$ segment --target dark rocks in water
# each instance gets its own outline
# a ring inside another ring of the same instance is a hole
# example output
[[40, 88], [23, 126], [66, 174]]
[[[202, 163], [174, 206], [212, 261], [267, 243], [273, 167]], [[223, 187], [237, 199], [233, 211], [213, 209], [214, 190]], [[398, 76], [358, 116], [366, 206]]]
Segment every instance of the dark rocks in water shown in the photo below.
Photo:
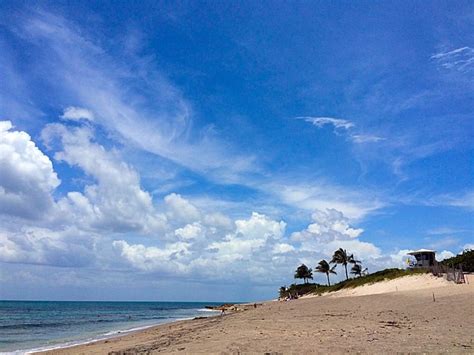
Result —
[[234, 304], [230, 304], [226, 303], [227, 304], [223, 304], [218, 306], [205, 306], [206, 309], [216, 310], [220, 310], [230, 308], [234, 306]]

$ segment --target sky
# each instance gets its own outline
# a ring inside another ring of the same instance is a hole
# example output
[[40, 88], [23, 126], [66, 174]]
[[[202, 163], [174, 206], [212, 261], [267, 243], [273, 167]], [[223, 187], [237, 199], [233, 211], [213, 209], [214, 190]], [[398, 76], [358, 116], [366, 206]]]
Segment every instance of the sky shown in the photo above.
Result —
[[[420, 248], [436, 249], [438, 261], [474, 246], [474, 3], [467, 1], [358, 2], [208, 1], [163, 2], [159, 1], [7, 1], [0, 2], [0, 299], [81, 300], [239, 301], [275, 298], [279, 286], [292, 284], [294, 271], [302, 262], [312, 268], [322, 259], [330, 260], [334, 250], [343, 247], [372, 272], [387, 267], [404, 267], [407, 251]], [[325, 275], [316, 274], [313, 281], [325, 284]], [[340, 266], [335, 280], [344, 277]]]

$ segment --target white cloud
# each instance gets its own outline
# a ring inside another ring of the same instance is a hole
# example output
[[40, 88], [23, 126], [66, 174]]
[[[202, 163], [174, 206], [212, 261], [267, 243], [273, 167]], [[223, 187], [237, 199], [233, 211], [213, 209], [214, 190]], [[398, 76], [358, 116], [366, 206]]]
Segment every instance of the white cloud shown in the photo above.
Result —
[[282, 181], [269, 184], [262, 184], [261, 188], [268, 192], [273, 194], [279, 198], [282, 202], [299, 209], [303, 209], [309, 211], [331, 209], [335, 209], [342, 212], [345, 216], [353, 220], [358, 220], [363, 218], [369, 214], [385, 206], [385, 203], [382, 202], [371, 192], [358, 191], [328, 184], [320, 181], [314, 181], [311, 183], [299, 183]]
[[168, 208], [168, 215], [170, 219], [180, 221], [186, 223], [192, 222], [196, 221], [200, 219], [201, 215], [198, 209], [191, 203], [180, 195], [175, 193], [167, 195], [164, 199], [166, 204]]
[[430, 229], [425, 233], [432, 235], [439, 235], [454, 234], [466, 231], [467, 230], [449, 227], [442, 226], [444, 227], [439, 227]]
[[[284, 234], [286, 225], [283, 221], [276, 221], [255, 212], [247, 219], [236, 220], [233, 229], [230, 233], [213, 227], [207, 228], [196, 222], [175, 230], [175, 235], [182, 241], [170, 243], [160, 246], [145, 246], [141, 244], [130, 244], [126, 241], [115, 241], [113, 245], [125, 261], [134, 268], [151, 272], [174, 273], [224, 279], [247, 278], [258, 278], [268, 270], [276, 267], [279, 263], [276, 259], [270, 264], [273, 254], [285, 254], [295, 249], [289, 244], [280, 242]], [[225, 273], [220, 272], [225, 269]]]
[[426, 204], [430, 205], [439, 206], [437, 205], [445, 206], [449, 206], [462, 208], [469, 209], [469, 210], [474, 209], [474, 191], [467, 191], [464, 193], [458, 193], [448, 194], [437, 196], [427, 199]]
[[184, 227], [176, 229], [174, 233], [179, 238], [184, 240], [188, 240], [195, 239], [203, 235], [203, 228], [201, 224], [196, 222], [194, 223], [185, 225]]
[[442, 52], [432, 55], [431, 59], [435, 60], [440, 66], [446, 69], [456, 70], [464, 73], [468, 72], [474, 69], [474, 49], [470, 47], [462, 47], [450, 51]]
[[246, 220], [235, 220], [235, 233], [227, 234], [224, 240], [211, 243], [207, 249], [216, 251], [215, 258], [227, 262], [238, 260], [249, 260], [254, 253], [266, 246], [267, 242], [273, 243], [279, 240], [283, 237], [286, 227], [286, 223], [282, 221], [279, 222], [272, 220], [266, 216], [255, 212], [253, 212], [250, 218]]
[[235, 220], [236, 229], [236, 233], [242, 236], [247, 239], [262, 239], [266, 240], [271, 237], [277, 239], [281, 239], [284, 234], [286, 226], [286, 223], [282, 221], [277, 222], [277, 221], [272, 220], [266, 216], [255, 212], [252, 212], [250, 219], [246, 220]]
[[301, 117], [295, 117], [298, 119], [302, 119], [306, 121], [307, 122], [311, 123], [317, 127], [322, 127], [326, 125], [330, 125], [334, 126], [335, 130], [341, 128], [347, 130], [355, 126], [352, 122], [348, 120], [329, 117], [319, 117], [303, 116]]
[[378, 264], [382, 267], [390, 267], [405, 268], [409, 265], [408, 261], [413, 258], [407, 254], [413, 250], [406, 249], [402, 249], [394, 253], [387, 255], [382, 256], [377, 260]]
[[447, 197], [446, 199], [446, 203], [451, 206], [460, 207], [471, 209], [474, 209], [474, 191], [471, 191], [464, 194], [464, 195], [453, 197]]
[[27, 218], [38, 218], [48, 213], [54, 207], [54, 202], [51, 196], [52, 191], [61, 183], [53, 169], [52, 161], [45, 155], [41, 152], [26, 132], [12, 130], [12, 125], [10, 121], [0, 121], [0, 213]]
[[436, 254], [438, 262], [448, 258], [454, 257], [456, 255], [452, 252], [447, 250], [444, 250]]
[[276, 254], [283, 254], [291, 252], [296, 250], [295, 249], [294, 246], [291, 245], [287, 243], [277, 243], [273, 248], [273, 253]]
[[386, 139], [378, 136], [371, 135], [355, 134], [354, 134], [350, 136], [350, 137], [353, 142], [361, 144], [364, 143], [372, 143], [382, 141]]
[[335, 134], [339, 128], [339, 132], [343, 129], [348, 138], [351, 141], [358, 144], [373, 143], [379, 142], [385, 140], [385, 138], [370, 134], [357, 134], [352, 132], [355, 126], [353, 122], [348, 120], [328, 117], [316, 117], [305, 116], [301, 117], [296, 117], [296, 119], [303, 119], [307, 122], [311, 123], [316, 127], [320, 128], [326, 125], [332, 125], [335, 130]]
[[372, 259], [378, 257], [381, 253], [380, 249], [370, 243], [360, 241], [358, 238], [362, 233], [363, 229], [352, 228], [349, 224], [349, 220], [341, 212], [334, 209], [328, 209], [324, 211], [320, 210], [315, 211], [312, 216], [313, 223], [309, 224], [307, 228], [298, 232], [294, 232], [291, 236], [292, 241], [300, 243], [300, 250], [320, 253], [325, 255], [326, 257], [330, 257], [334, 251], [341, 247], [347, 249], [351, 253], [355, 253], [357, 258]]
[[[339, 236], [343, 236], [350, 239], [358, 237], [363, 231], [362, 229], [355, 229], [350, 227], [348, 219], [344, 217], [343, 213], [334, 209], [328, 209], [324, 211], [318, 210], [313, 213], [312, 217], [313, 223], [307, 227], [307, 232], [320, 238], [327, 236], [331, 239], [337, 238]], [[298, 234], [295, 234], [295, 239], [298, 239]]]
[[205, 215], [204, 219], [204, 223], [210, 226], [216, 227], [224, 230], [228, 230], [232, 228], [233, 226], [232, 220], [230, 218], [219, 212], [215, 212], [217, 213], [212, 213]]
[[439, 250], [443, 248], [454, 247], [452, 246], [459, 245], [460, 239], [452, 236], [444, 236], [440, 239], [432, 241], [429, 245], [429, 247], [435, 250]]
[[164, 248], [152, 247], [146, 247], [140, 244], [130, 245], [127, 241], [121, 240], [119, 241], [114, 241], [113, 245], [123, 258], [127, 260], [132, 266], [138, 269], [146, 271], [162, 271], [176, 275], [187, 271], [186, 263], [181, 261], [186, 259], [189, 254], [189, 243], [179, 242], [167, 244]]
[[463, 250], [474, 250], [474, 243], [470, 243], [466, 244], [463, 246]]
[[[47, 53], [47, 61], [42, 61], [40, 55], [37, 62], [48, 75], [42, 79], [52, 84], [57, 91], [64, 94], [58, 100], [70, 102], [73, 100], [79, 105], [66, 115], [74, 119], [92, 117], [78, 107], [86, 107], [93, 112], [95, 121], [130, 145], [165, 158], [194, 171], [203, 172], [221, 181], [225, 179], [233, 180], [241, 173], [255, 170], [255, 157], [239, 155], [237, 151], [217, 138], [215, 132], [206, 126], [199, 128], [193, 120], [194, 115], [192, 105], [182, 94], [160, 71], [151, 57], [142, 57], [132, 52], [125, 52], [112, 56], [88, 35], [87, 31], [77, 29], [74, 25], [63, 18], [44, 11], [36, 11], [24, 16], [18, 28], [21, 39], [34, 46], [40, 53]], [[116, 38], [111, 41], [121, 41]]]
[[94, 261], [95, 257], [94, 248], [95, 242], [94, 237], [87, 233], [81, 231], [74, 227], [56, 231], [48, 229], [33, 227], [23, 227], [19, 231], [11, 232], [4, 230], [0, 232], [0, 261], [11, 263], [20, 263], [61, 266], [78, 267], [89, 265]]
[[59, 150], [54, 155], [55, 159], [79, 168], [96, 182], [84, 187], [84, 192], [68, 192], [66, 196], [58, 201], [58, 207], [62, 214], [73, 220], [91, 228], [108, 230], [120, 232], [135, 231], [150, 233], [162, 230], [166, 223], [166, 217], [156, 211], [150, 195], [140, 187], [140, 178], [136, 171], [122, 160], [116, 151], [109, 151], [94, 141], [94, 132], [88, 127], [77, 127], [73, 128], [58, 124], [49, 124], [42, 132], [42, 138], [48, 146], [57, 145]]
[[84, 108], [71, 106], [65, 109], [63, 115], [60, 117], [65, 120], [78, 121], [83, 120], [94, 121], [94, 117], [93, 113], [89, 110]]
[[[302, 261], [315, 263], [318, 257], [329, 257], [335, 249], [342, 247], [369, 261], [369, 265], [380, 265], [380, 251], [375, 245], [358, 240], [364, 230], [352, 227], [344, 213], [333, 209], [324, 211], [316, 210], [307, 229], [293, 234], [292, 241], [285, 238], [286, 223], [255, 212], [245, 219], [232, 220], [221, 212], [212, 212], [209, 208], [222, 209], [220, 203], [207, 203], [202, 211], [188, 200], [175, 192], [164, 197], [163, 211], [158, 211], [150, 196], [140, 185], [140, 175], [121, 158], [120, 152], [114, 149], [107, 149], [96, 141], [94, 127], [80, 126], [71, 127], [61, 124], [50, 124], [41, 132], [44, 143], [54, 152], [55, 159], [82, 170], [89, 179], [83, 191], [69, 191], [55, 202], [50, 196], [59, 182], [52, 168], [51, 161], [38, 150], [27, 134], [19, 135], [36, 160], [46, 162], [44, 185], [47, 197], [51, 199], [52, 216], [49, 220], [50, 227], [43, 228], [27, 226], [20, 232], [5, 231], [0, 237], [0, 260], [11, 263], [26, 263], [63, 266], [85, 266], [100, 261], [100, 267], [124, 266], [147, 272], [155, 272], [204, 279], [249, 279], [253, 282], [273, 283], [286, 279], [292, 268]], [[272, 187], [280, 191], [281, 198], [301, 208], [311, 209], [315, 206], [339, 206], [352, 217], [364, 216], [368, 210], [348, 203], [345, 198], [354, 198], [346, 190], [344, 198], [333, 199], [341, 190], [328, 188], [322, 185], [317, 188], [281, 185]], [[149, 246], [129, 240], [137, 234], [149, 233], [155, 236]], [[119, 233], [124, 237], [111, 243], [107, 237], [108, 232]], [[3, 132], [11, 133], [11, 124], [4, 124]], [[25, 153], [19, 161], [28, 160], [29, 155]], [[25, 179], [35, 180], [35, 176], [24, 175]]]

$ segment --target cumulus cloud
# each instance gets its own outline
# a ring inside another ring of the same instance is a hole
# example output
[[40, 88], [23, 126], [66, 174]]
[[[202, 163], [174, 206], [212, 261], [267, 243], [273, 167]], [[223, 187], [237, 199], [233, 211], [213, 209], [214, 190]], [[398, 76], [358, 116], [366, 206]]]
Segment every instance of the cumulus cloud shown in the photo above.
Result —
[[[137, 269], [152, 272], [162, 272], [167, 273], [173, 271], [188, 275], [197, 275], [227, 279], [260, 277], [266, 270], [275, 268], [278, 263], [269, 263], [273, 254], [284, 254], [294, 250], [291, 245], [281, 242], [285, 232], [286, 224], [282, 221], [276, 221], [264, 215], [254, 212], [249, 218], [236, 220], [232, 231], [211, 227], [207, 228], [198, 222], [191, 223], [174, 231], [178, 241], [167, 243], [161, 246], [145, 246], [141, 244], [131, 244], [123, 239], [112, 243], [120, 255], [128, 264]], [[219, 270], [226, 269], [224, 274]]]
[[126, 240], [113, 241], [113, 245], [123, 258], [131, 264], [135, 268], [146, 271], [159, 271], [173, 274], [174, 275], [184, 273], [187, 271], [186, 261], [189, 254], [189, 244], [182, 242], [170, 243], [161, 248], [157, 247], [147, 247], [141, 244], [130, 245]]
[[438, 260], [441, 261], [448, 258], [454, 257], [456, 255], [452, 252], [447, 250], [444, 250], [436, 254]]
[[63, 115], [60, 117], [64, 120], [78, 121], [83, 120], [90, 121], [94, 121], [94, 117], [93, 113], [89, 110], [84, 108], [71, 106], [65, 109]]
[[51, 160], [42, 152], [39, 149], [26, 132], [13, 130], [13, 127], [10, 121], [0, 121], [0, 213], [7, 214], [13, 216], [31, 219], [39, 218], [47, 213], [53, 208], [54, 204], [51, 194], [54, 189], [60, 184], [60, 180], [54, 170]]
[[166, 205], [168, 208], [168, 215], [171, 219], [180, 221], [185, 223], [199, 220], [201, 216], [199, 210], [191, 203], [180, 195], [175, 193], [173, 193], [168, 195], [164, 198]]
[[312, 216], [313, 221], [308, 227], [301, 231], [295, 232], [291, 235], [292, 241], [300, 243], [300, 250], [321, 253], [328, 257], [332, 255], [333, 251], [342, 248], [350, 250], [351, 253], [355, 253], [358, 258], [377, 258], [381, 253], [380, 249], [371, 243], [361, 241], [357, 238], [363, 233], [363, 229], [352, 228], [349, 224], [349, 220], [341, 212], [334, 209], [328, 209], [324, 211], [320, 210], [315, 211]]
[[294, 246], [291, 245], [287, 243], [277, 243], [273, 248], [273, 253], [276, 254], [283, 254], [291, 252], [296, 250], [295, 249]]
[[89, 234], [72, 227], [61, 230], [52, 230], [43, 228], [31, 227], [26, 227], [14, 232], [4, 230], [0, 232], [0, 261], [4, 262], [17, 263], [47, 265], [66, 267], [81, 267], [89, 265], [94, 262], [95, 256], [94, 249], [95, 243], [95, 239]]
[[[249, 217], [233, 220], [223, 213], [200, 208], [176, 192], [165, 196], [162, 204], [155, 205], [149, 193], [142, 188], [138, 172], [123, 160], [118, 150], [104, 147], [96, 139], [94, 127], [85, 125], [50, 124], [43, 129], [41, 136], [46, 146], [53, 152], [55, 160], [79, 169], [88, 177], [86, 186], [79, 191], [68, 191], [56, 199], [52, 197], [59, 182], [50, 159], [38, 149], [28, 134], [14, 130], [10, 122], [2, 122], [0, 126], [0, 162], [9, 168], [0, 170], [0, 208], [0, 213], [25, 218], [40, 217], [33, 213], [39, 206], [41, 211], [50, 210], [47, 226], [40, 227], [40, 223], [27, 223], [21, 228], [0, 229], [0, 262], [79, 267], [97, 264], [99, 259], [101, 267], [119, 265], [149, 273], [158, 273], [189, 278], [234, 280], [249, 279], [253, 282], [272, 284], [286, 278], [294, 266], [304, 261], [312, 266], [321, 258], [329, 258], [335, 250], [341, 247], [353, 253], [371, 268], [394, 266], [404, 266], [405, 250], [385, 257], [374, 244], [360, 240], [364, 229], [353, 227], [354, 220], [368, 212], [359, 206], [351, 206], [344, 200], [330, 199], [324, 188], [313, 190], [302, 186], [278, 185], [282, 199], [304, 208], [314, 211], [307, 227], [286, 237], [286, 223], [254, 211]], [[133, 241], [138, 234], [150, 234], [154, 236], [146, 243]], [[4, 197], [9, 193], [23, 203], [16, 206]], [[336, 205], [341, 208], [323, 208]]]
[[228, 230], [232, 228], [233, 224], [231, 219], [227, 216], [219, 212], [214, 212], [216, 213], [212, 213], [205, 215], [204, 219], [204, 223], [212, 227], [219, 228], [224, 230]]
[[179, 238], [185, 240], [195, 239], [201, 237], [203, 232], [203, 228], [201, 224], [196, 222], [194, 223], [185, 225], [184, 227], [176, 229], [174, 233]]
[[215, 252], [215, 258], [227, 261], [248, 259], [258, 250], [264, 247], [269, 240], [274, 241], [280, 240], [285, 233], [286, 223], [282, 221], [277, 222], [259, 213], [253, 212], [250, 218], [246, 220], [236, 220], [235, 223], [236, 228], [234, 233], [226, 235], [224, 240], [212, 243], [207, 248]]
[[136, 171], [122, 160], [117, 152], [108, 150], [93, 140], [93, 131], [87, 127], [77, 127], [73, 128], [58, 124], [50, 124], [42, 132], [42, 138], [48, 146], [57, 143], [59, 149], [54, 156], [56, 160], [78, 167], [90, 177], [94, 179], [95, 183], [87, 185], [82, 192], [70, 192], [58, 202], [59, 209], [70, 217], [94, 228], [123, 232], [128, 231], [137, 231], [148, 233], [162, 229], [166, 223], [166, 217], [156, 212], [150, 194], [141, 188], [139, 175]]
[[264, 215], [256, 212], [253, 212], [251, 216], [248, 220], [238, 220], [235, 222], [237, 235], [239, 235], [247, 239], [262, 239], [266, 240], [269, 238], [281, 239], [285, 232], [286, 223], [282, 221], [275, 221]]

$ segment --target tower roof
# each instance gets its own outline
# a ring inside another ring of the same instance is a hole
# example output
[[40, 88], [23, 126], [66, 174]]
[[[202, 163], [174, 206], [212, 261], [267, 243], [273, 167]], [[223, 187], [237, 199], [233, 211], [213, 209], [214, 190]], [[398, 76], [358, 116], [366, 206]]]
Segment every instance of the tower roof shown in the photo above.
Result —
[[419, 250], [412, 251], [406, 254], [411, 255], [413, 255], [423, 253], [436, 253], [436, 251], [434, 250], [423, 249], [419, 249]]

